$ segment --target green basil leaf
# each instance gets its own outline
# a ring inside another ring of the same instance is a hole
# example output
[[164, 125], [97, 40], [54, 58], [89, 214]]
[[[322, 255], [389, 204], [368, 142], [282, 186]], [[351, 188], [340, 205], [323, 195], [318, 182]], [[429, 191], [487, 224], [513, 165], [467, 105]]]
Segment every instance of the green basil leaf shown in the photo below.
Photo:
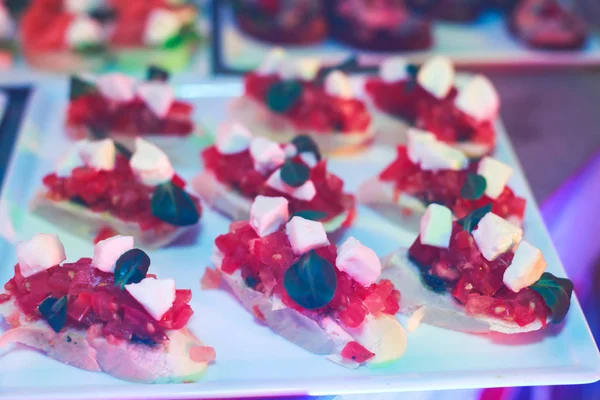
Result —
[[316, 221], [319, 221], [324, 219], [327, 217], [327, 213], [313, 210], [302, 210], [292, 214], [290, 217], [290, 221], [293, 217], [297, 216], [308, 220]]
[[411, 77], [414, 80], [416, 80], [417, 75], [420, 68], [418, 65], [414, 64], [408, 64], [406, 68], [407, 72]]
[[469, 214], [461, 219], [457, 221], [466, 231], [471, 232], [477, 225], [482, 218], [490, 211], [491, 213], [492, 205], [491, 203], [477, 209], [473, 211]]
[[165, 42], [162, 46], [163, 48], [168, 49], [173, 49], [177, 48], [185, 43], [185, 36], [181, 33], [183, 32], [178, 33], [167, 40]]
[[309, 152], [314, 154], [318, 161], [320, 161], [322, 157], [319, 149], [317, 145], [311, 137], [306, 135], [298, 135], [293, 139], [291, 143], [297, 148], [298, 153]]
[[288, 159], [281, 168], [280, 172], [282, 181], [288, 185], [292, 187], [299, 187], [303, 185], [309, 178], [310, 174], [310, 169], [305, 165], [301, 163], [298, 163]]
[[101, 55], [107, 51], [107, 49], [105, 45], [100, 43], [91, 43], [87, 44], [84, 44], [79, 46], [74, 50], [78, 53], [84, 55], [90, 56]]
[[106, 7], [102, 7], [94, 9], [89, 12], [89, 17], [96, 20], [102, 24], [105, 24], [116, 19], [117, 17], [116, 11], [114, 9]]
[[45, 299], [38, 307], [38, 310], [54, 331], [58, 333], [65, 326], [67, 319], [67, 296], [59, 298], [54, 298], [50, 297]]
[[84, 95], [90, 94], [97, 93], [97, 89], [94, 84], [87, 81], [76, 76], [71, 76], [70, 81], [70, 89], [69, 96], [70, 100], [74, 100]]
[[169, 79], [170, 75], [168, 71], [164, 69], [157, 66], [152, 65], [148, 67], [146, 79], [149, 81], [156, 81], [167, 82]]
[[303, 92], [303, 86], [299, 81], [291, 80], [284, 80], [286, 81], [275, 82], [268, 90], [266, 96], [266, 104], [268, 108], [277, 113], [284, 113], [293, 108], [300, 99]]
[[114, 280], [115, 286], [119, 286], [123, 290], [125, 285], [133, 283], [138, 283], [143, 280], [146, 276], [151, 263], [149, 256], [142, 250], [137, 249], [131, 249], [120, 256], [116, 263], [114, 274]]
[[317, 309], [326, 306], [333, 299], [337, 286], [337, 276], [334, 267], [328, 261], [321, 257], [313, 250], [303, 256], [284, 273], [284, 286], [288, 294], [292, 300], [305, 309]]
[[187, 226], [196, 224], [199, 220], [200, 216], [196, 204], [186, 191], [171, 182], [167, 182], [156, 187], [151, 200], [152, 214], [159, 219], [176, 226]]
[[479, 199], [483, 196], [486, 189], [487, 185], [486, 179], [482, 176], [474, 173], [469, 173], [466, 178], [465, 182], [462, 187], [460, 193], [463, 198], [470, 200], [475, 200]]
[[335, 65], [323, 67], [320, 69], [317, 75], [317, 81], [323, 82], [327, 75], [335, 70], [339, 70], [343, 72], [348, 72], [355, 69], [359, 66], [358, 59], [356, 55], [352, 55], [340, 63]]
[[530, 288], [537, 292], [544, 300], [544, 301], [551, 311], [551, 318], [553, 323], [557, 324], [563, 321], [570, 307], [570, 301], [574, 286], [570, 280], [565, 278], [559, 278], [550, 273], [545, 272], [537, 282], [533, 284]]

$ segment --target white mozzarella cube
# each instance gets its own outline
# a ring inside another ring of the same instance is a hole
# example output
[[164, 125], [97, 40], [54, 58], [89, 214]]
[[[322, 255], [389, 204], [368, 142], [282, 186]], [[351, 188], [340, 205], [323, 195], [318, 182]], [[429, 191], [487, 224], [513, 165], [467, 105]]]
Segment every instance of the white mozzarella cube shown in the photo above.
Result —
[[176, 297], [176, 287], [174, 279], [162, 279], [146, 278], [138, 283], [125, 285], [125, 289], [138, 301], [155, 320], [159, 321], [163, 316], [172, 306]]
[[225, 124], [221, 125], [218, 130], [215, 144], [218, 151], [222, 154], [234, 154], [242, 152], [248, 149], [252, 140], [252, 134], [243, 124], [235, 122], [237, 123]]
[[98, 242], [94, 248], [94, 253], [92, 262], [92, 266], [104, 272], [114, 272], [117, 260], [125, 253], [134, 248], [134, 240], [133, 236], [124, 236], [118, 235]]
[[515, 248], [522, 240], [523, 230], [495, 214], [489, 212], [481, 219], [472, 234], [477, 245], [482, 254], [488, 261], [492, 261], [502, 254]]
[[293, 187], [286, 184], [281, 178], [281, 170], [279, 169], [268, 178], [266, 183], [268, 187], [270, 187], [278, 191], [289, 195], [300, 200], [307, 201], [311, 201], [315, 197], [316, 193], [316, 189], [313, 182], [310, 180], [308, 180], [303, 184], [299, 187]]
[[492, 199], [496, 199], [501, 195], [513, 172], [513, 169], [509, 166], [491, 157], [484, 157], [479, 163], [477, 173], [486, 179], [486, 185], [485, 194]]
[[109, 171], [114, 169], [116, 160], [116, 150], [114, 142], [111, 138], [107, 138], [97, 141], [83, 141], [78, 144], [79, 156], [85, 165], [96, 170], [104, 170]]
[[403, 57], [397, 56], [399, 57], [390, 57], [383, 61], [380, 67], [379, 71], [379, 75], [384, 82], [389, 83], [393, 83], [408, 80], [409, 78], [408, 68], [408, 64], [407, 60]]
[[36, 234], [33, 238], [27, 241], [17, 243], [16, 248], [17, 258], [21, 273], [25, 278], [29, 277], [37, 273], [61, 264], [66, 258], [64, 247], [57, 235], [53, 234]]
[[447, 207], [437, 204], [430, 204], [427, 208], [423, 216], [420, 221], [420, 240], [423, 244], [441, 248], [448, 248], [449, 246], [452, 232], [452, 212]]
[[259, 137], [252, 140], [250, 144], [250, 152], [254, 162], [254, 168], [264, 175], [270, 171], [282, 165], [285, 161], [286, 156], [284, 151], [279, 144], [265, 138]]
[[272, 48], [260, 65], [256, 70], [256, 73], [260, 75], [265, 76], [273, 74], [278, 73], [286, 57], [286, 53], [284, 49], [280, 47]]
[[289, 217], [288, 204], [288, 200], [282, 197], [275, 197], [257, 196], [251, 206], [250, 213], [250, 224], [259, 236], [263, 237], [275, 232], [285, 223], [286, 223]]
[[80, 147], [85, 146], [88, 142], [88, 140], [84, 139], [78, 142], [73, 146], [61, 157], [57, 163], [55, 168], [55, 172], [58, 177], [69, 177], [72, 173], [75, 168], [84, 166], [85, 164], [82, 160], [79, 153]]
[[296, 156], [298, 151], [295, 145], [291, 143], [289, 143], [283, 146], [285, 147], [283, 148], [285, 155], [286, 158], [292, 158]]
[[499, 96], [493, 84], [489, 79], [482, 75], [477, 75], [466, 84], [459, 92], [455, 102], [457, 108], [467, 114], [479, 121], [494, 120], [499, 112], [500, 104]]
[[297, 79], [307, 81], [311, 81], [315, 79], [321, 67], [319, 60], [310, 58], [304, 58], [306, 59], [295, 60], [289, 59], [284, 62], [283, 63], [280, 68], [280, 77], [283, 79]]
[[167, 155], [159, 148], [153, 144], [141, 138], [136, 138], [136, 150], [133, 154], [130, 160], [130, 166], [136, 176], [144, 185], [151, 186], [159, 185], [167, 182], [171, 180], [175, 173]]
[[318, 160], [316, 156], [313, 152], [301, 152], [299, 156], [302, 161], [310, 168], [314, 167], [318, 164]]
[[98, 89], [103, 96], [109, 99], [119, 102], [128, 102], [134, 99], [135, 95], [135, 80], [129, 76], [119, 73], [110, 73], [97, 78], [96, 83]]
[[175, 100], [175, 96], [173, 88], [168, 84], [164, 82], [154, 81], [147, 82], [143, 82], [138, 84], [136, 88], [136, 93], [139, 98], [144, 101], [148, 107], [157, 117], [162, 118], [166, 117], [172, 106]]
[[341, 271], [345, 272], [351, 277], [363, 286], [367, 287], [376, 282], [381, 274], [382, 267], [378, 256], [372, 249], [364, 245], [354, 237], [348, 237], [338, 249], [336, 261], [336, 267]]
[[522, 289], [530, 286], [539, 280], [545, 270], [547, 265], [541, 251], [523, 239], [515, 250], [512, 262], [506, 270], [503, 277], [503, 281], [507, 287], [516, 293]]
[[296, 255], [303, 255], [311, 250], [329, 245], [329, 241], [322, 223], [305, 219], [297, 216], [294, 216], [286, 225], [286, 233], [291, 244], [293, 251]]
[[332, 96], [347, 99], [353, 98], [354, 94], [352, 89], [351, 84], [346, 74], [340, 71], [333, 71], [327, 75], [324, 84], [326, 93]]
[[411, 161], [419, 165], [424, 170], [461, 170], [468, 167], [468, 158], [460, 151], [444, 143], [437, 140], [434, 135], [428, 132], [416, 129], [410, 129], [408, 133], [408, 156]]
[[455, 74], [454, 67], [451, 60], [449, 58], [442, 56], [435, 56], [423, 64], [419, 70], [417, 77], [417, 80], [420, 86], [437, 98], [441, 99], [446, 97], [453, 86]]
[[153, 46], [159, 46], [165, 44], [170, 39], [179, 34], [182, 27], [182, 21], [176, 13], [165, 8], [155, 8], [150, 13], [147, 19], [143, 36], [144, 43]]
[[4, 41], [5, 40], [9, 40], [13, 37], [15, 30], [15, 24], [10, 14], [4, 5], [0, 2], [0, 40]]
[[73, 20], [67, 29], [65, 39], [70, 48], [76, 48], [87, 45], [94, 45], [102, 42], [103, 38], [103, 30], [101, 25], [95, 20], [86, 16], [80, 15]]

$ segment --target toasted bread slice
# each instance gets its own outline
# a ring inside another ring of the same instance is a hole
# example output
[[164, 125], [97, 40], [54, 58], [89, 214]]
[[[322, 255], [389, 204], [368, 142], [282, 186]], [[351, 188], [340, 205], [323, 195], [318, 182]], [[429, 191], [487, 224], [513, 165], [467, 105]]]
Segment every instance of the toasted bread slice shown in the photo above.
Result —
[[448, 293], [439, 294], [429, 289], [423, 284], [419, 268], [408, 259], [407, 249], [402, 248], [382, 259], [383, 269], [381, 279], [389, 279], [400, 292], [402, 296], [399, 312], [406, 315], [411, 315], [419, 310], [423, 322], [449, 329], [473, 333], [481, 333], [498, 332], [508, 334], [514, 334], [540, 330], [543, 326], [541, 321], [537, 320], [525, 326], [520, 326], [516, 323], [482, 315], [471, 315], [466, 313], [465, 307], [461, 305]]
[[109, 227], [121, 235], [134, 236], [136, 242], [145, 248], [152, 249], [166, 246], [196, 227], [195, 226], [175, 227], [170, 231], [158, 233], [152, 230], [141, 230], [137, 223], [120, 220], [107, 213], [98, 213], [69, 201], [53, 201], [48, 198], [43, 190], [35, 195], [31, 205], [32, 211], [36, 214], [63, 228], [91, 241], [95, 238], [97, 234], [102, 228]]
[[[375, 357], [367, 362], [371, 365], [388, 363], [400, 358], [406, 350], [407, 342], [405, 331], [398, 321], [392, 316], [383, 314], [374, 318], [367, 318], [360, 327], [351, 329], [344, 328], [331, 318], [325, 317], [320, 321], [316, 321], [288, 307], [279, 299], [273, 296], [269, 296], [248, 287], [245, 283], [238, 269], [233, 275], [222, 273], [224, 280], [230, 287], [245, 309], [256, 316], [256, 308], [260, 311], [260, 319], [273, 331], [286, 339], [312, 353], [325, 356], [329, 359], [343, 366], [350, 368], [359, 367], [358, 363], [343, 358], [340, 353], [348, 342], [356, 341], [368, 350], [375, 353]], [[212, 260], [219, 270], [222, 257], [216, 249]]]
[[176, 383], [191, 382], [199, 380], [208, 366], [207, 362], [196, 362], [190, 356], [190, 349], [203, 346], [202, 342], [186, 328], [175, 331], [166, 331], [169, 339], [166, 343], [153, 346], [125, 341], [109, 342], [103, 336], [94, 335], [95, 326], [85, 330], [70, 328], [57, 333], [44, 321], [28, 321], [13, 300], [0, 304], [0, 313], [12, 327], [0, 337], [0, 348], [12, 343], [20, 343], [39, 350], [60, 362], [90, 371], [103, 372], [120, 379], [143, 383]]
[[339, 132], [323, 133], [298, 129], [289, 121], [285, 118], [272, 112], [263, 105], [248, 96], [241, 96], [233, 101], [230, 106], [230, 119], [243, 124], [257, 136], [262, 136], [279, 143], [287, 143], [299, 135], [307, 135], [313, 140], [324, 154], [338, 154], [353, 153], [363, 149], [373, 141], [375, 132], [371, 127], [363, 132]]
[[[207, 170], [204, 170], [192, 180], [191, 184], [193, 189], [202, 199], [207, 204], [221, 213], [235, 221], [240, 220], [249, 220], [252, 201], [219, 181], [213, 173]], [[342, 213], [327, 221], [323, 222], [326, 232], [333, 232], [341, 228], [349, 217], [351, 210], [347, 210]]]

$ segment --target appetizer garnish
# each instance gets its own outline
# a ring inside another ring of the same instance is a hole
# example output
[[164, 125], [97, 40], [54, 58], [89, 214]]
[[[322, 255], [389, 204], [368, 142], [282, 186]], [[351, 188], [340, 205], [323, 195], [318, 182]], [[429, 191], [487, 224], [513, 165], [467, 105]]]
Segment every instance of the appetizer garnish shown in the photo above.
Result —
[[184, 151], [189, 144], [187, 140], [196, 130], [192, 119], [193, 107], [190, 103], [176, 99], [174, 90], [167, 81], [169, 76], [167, 72], [156, 67], [149, 67], [146, 80], [138, 81], [126, 75], [118, 73], [111, 73], [93, 78], [84, 79], [76, 76], [71, 78], [70, 97], [67, 119], [67, 127], [75, 137], [97, 138], [92, 128], [101, 130], [132, 149], [136, 137], [141, 136], [159, 146], [172, 158], [176, 158], [179, 152]]
[[420, 234], [409, 250], [401, 249], [384, 259], [382, 278], [390, 280], [402, 293], [400, 312], [408, 315], [418, 311], [424, 322], [456, 330], [472, 332], [486, 332], [495, 331], [509, 334], [538, 330], [545, 327], [548, 320], [559, 324], [564, 318], [569, 308], [573, 284], [568, 279], [558, 278], [546, 271], [546, 262], [540, 250], [522, 238], [522, 230], [485, 208], [480, 209], [453, 223], [449, 208], [431, 203], [421, 221]]
[[403, 328], [393, 316], [399, 310], [400, 294], [388, 280], [377, 281], [382, 271], [376, 254], [354, 238], [349, 238], [338, 248], [329, 242], [322, 223], [290, 215], [288, 211], [288, 202], [285, 198], [258, 196], [252, 206], [250, 221], [238, 221], [231, 224], [229, 233], [217, 237], [213, 259], [223, 278], [247, 310], [281, 336], [311, 352], [326, 356], [333, 361], [349, 367], [356, 367], [364, 363], [378, 364], [395, 360], [401, 357], [406, 347], [406, 338]]
[[290, 144], [282, 145], [261, 137], [253, 138], [249, 130], [237, 123], [222, 126], [218, 133], [216, 144], [203, 151], [204, 171], [191, 182], [194, 189], [207, 204], [235, 220], [249, 219], [252, 201], [259, 195], [282, 196], [287, 199], [292, 213], [323, 222], [329, 232], [348, 226], [352, 223], [355, 213], [355, 197], [343, 191], [344, 182], [339, 178], [327, 171], [327, 165], [315, 143], [308, 136], [298, 136]]
[[197, 11], [194, 5], [186, 0], [181, 1], [159, 0], [129, 0], [113, 2], [116, 14], [114, 25], [108, 40], [121, 68], [137, 70], [150, 64], [159, 66], [170, 71], [176, 71], [185, 69], [200, 39], [196, 28]]
[[242, 31], [256, 38], [270, 43], [296, 45], [306, 45], [320, 42], [325, 39], [328, 32], [328, 28], [324, 13], [324, 3], [320, 0], [280, 1], [234, 0], [233, 4], [236, 23]]
[[408, 146], [398, 146], [396, 159], [377, 176], [364, 182], [359, 188], [357, 194], [359, 201], [377, 207], [396, 206], [404, 215], [421, 214], [429, 204], [436, 203], [444, 205], [450, 209], [456, 218], [462, 218], [474, 210], [484, 206], [489, 206], [493, 212], [519, 226], [522, 224], [526, 203], [525, 199], [517, 196], [507, 185], [513, 171], [511, 167], [491, 157], [485, 157], [478, 161], [471, 161], [459, 151], [436, 139], [431, 133], [411, 128], [408, 134]]
[[14, 42], [15, 24], [8, 10], [4, 5], [2, 0], [0, 0], [0, 69], [8, 67], [12, 64], [13, 53], [15, 48]]
[[467, 22], [476, 20], [484, 7], [489, 0], [437, 0], [431, 7], [430, 12], [437, 18], [450, 21], [459, 22]]
[[414, 121], [418, 127], [434, 133], [438, 139], [458, 148], [470, 157], [479, 158], [492, 152], [496, 143], [494, 123], [499, 111], [500, 101], [494, 86], [488, 79], [481, 75], [470, 78], [467, 82], [456, 88], [454, 80], [455, 72], [451, 61], [444, 57], [433, 57], [420, 68], [409, 64], [402, 58], [397, 57], [386, 60], [381, 66], [379, 77], [368, 79], [364, 88], [370, 96], [376, 108], [380, 111], [377, 116], [377, 128], [381, 133], [385, 142], [397, 144], [402, 143], [405, 139], [401, 133], [406, 131], [406, 123], [398, 118], [404, 118], [410, 122]]
[[95, 12], [99, 3], [94, 1], [50, 0], [37, 0], [31, 2], [22, 19], [20, 26], [24, 54], [30, 64], [39, 68], [63, 72], [98, 70], [104, 66], [106, 53], [105, 36], [107, 28], [106, 21], [102, 20]]
[[214, 349], [205, 346], [186, 326], [193, 312], [189, 304], [192, 295], [190, 290], [176, 290], [174, 279], [159, 279], [148, 273], [150, 258], [142, 250], [134, 248], [133, 237], [116, 236], [100, 242], [95, 246], [93, 258], [82, 258], [72, 263], [65, 263], [65, 249], [56, 235], [37, 234], [31, 240], [17, 244], [17, 261], [14, 277], [4, 285], [5, 293], [0, 294], [0, 313], [12, 328], [0, 336], [0, 348], [12, 342], [21, 343], [39, 350], [58, 361], [86, 370], [105, 373], [123, 380], [151, 383], [172, 383], [197, 381], [215, 356]]
[[585, 44], [588, 32], [585, 22], [575, 14], [567, 9], [556, 0], [522, 0], [516, 7], [509, 20], [509, 27], [515, 36], [531, 47], [537, 48], [562, 50], [567, 49], [579, 49]]
[[289, 141], [298, 135], [306, 135], [311, 137], [324, 153], [358, 150], [371, 141], [374, 133], [371, 127], [371, 116], [364, 102], [357, 97], [346, 74], [339, 69], [343, 69], [346, 63], [336, 68], [322, 68], [317, 60], [307, 59], [298, 60], [286, 59], [282, 49], [273, 49], [259, 68], [245, 76], [245, 93], [231, 104], [231, 119], [243, 123], [254, 132], [281, 143]]
[[80, 140], [58, 164], [56, 171], [44, 177], [43, 181], [45, 188], [36, 195], [32, 207], [35, 212], [63, 227], [91, 239], [108, 227], [118, 233], [134, 236], [138, 242], [147, 247], [158, 247], [167, 245], [194, 227], [198, 222], [201, 210], [199, 200], [185, 191], [185, 182], [175, 174], [167, 156], [157, 147], [140, 138], [136, 139], [136, 151], [132, 154], [109, 138], [98, 141]]
[[428, 19], [416, 14], [406, 5], [407, 1], [401, 0], [385, 0], [381, 1], [361, 0], [332, 0], [325, 3], [330, 7], [331, 32], [335, 38], [352, 46], [372, 51], [385, 51], [418, 50], [429, 48], [432, 43], [431, 25]]

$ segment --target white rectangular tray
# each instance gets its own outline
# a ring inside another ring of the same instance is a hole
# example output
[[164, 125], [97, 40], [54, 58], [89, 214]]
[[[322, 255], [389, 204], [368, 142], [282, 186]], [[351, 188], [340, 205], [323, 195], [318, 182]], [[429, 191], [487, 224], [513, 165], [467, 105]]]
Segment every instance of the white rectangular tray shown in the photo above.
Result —
[[[217, 350], [217, 360], [200, 383], [179, 385], [139, 385], [120, 381], [103, 374], [87, 372], [61, 364], [29, 349], [21, 348], [0, 356], [0, 396], [12, 399], [101, 399], [118, 398], [139, 399], [222, 398], [227, 397], [306, 394], [316, 395], [469, 388], [503, 386], [569, 384], [593, 382], [600, 378], [600, 356], [575, 296], [565, 326], [552, 326], [546, 332], [514, 337], [470, 335], [424, 325], [408, 335], [408, 350], [402, 359], [387, 368], [348, 370], [303, 350], [275, 335], [259, 324], [226, 291], [201, 291], [199, 285], [216, 236], [227, 231], [229, 220], [206, 208], [202, 217], [201, 234], [196, 241], [152, 252], [152, 272], [164, 277], [173, 276], [181, 288], [190, 287], [193, 291], [191, 329], [203, 340]], [[28, 202], [44, 176], [69, 143], [63, 131], [67, 82], [54, 82], [39, 87], [34, 96], [12, 160], [0, 203], [0, 283], [12, 277], [15, 256], [11, 241], [27, 238], [38, 232], [56, 232], [55, 227], [27, 212]], [[516, 172], [510, 183], [518, 194], [525, 196], [528, 202], [525, 222], [526, 238], [543, 251], [549, 264], [548, 270], [560, 276], [565, 274], [545, 228], [532, 195], [503, 128], [499, 125], [498, 158], [514, 166]], [[415, 234], [390, 223], [364, 207], [360, 207], [356, 223], [344, 236], [353, 235], [383, 256], [414, 241]], [[224, 117], [227, 102], [241, 91], [239, 80], [213, 83], [179, 84], [176, 91], [196, 105], [198, 115], [210, 127]], [[395, 155], [392, 148], [374, 147], [360, 156], [330, 160], [331, 170], [343, 178], [349, 191], [354, 191], [362, 180], [377, 174]], [[66, 232], [57, 231], [65, 245], [69, 261], [92, 254], [93, 245]], [[198, 172], [199, 160], [197, 164], [179, 170], [182, 176], [189, 179]]]
[[[538, 50], [530, 48], [516, 39], [508, 30], [501, 14], [494, 11], [485, 11], [475, 22], [461, 23], [444, 22], [436, 20], [432, 25], [433, 44], [431, 48], [417, 51], [381, 52], [361, 51], [332, 39], [314, 45], [291, 47], [285, 48], [291, 57], [316, 57], [327, 63], [337, 62], [346, 58], [350, 54], [357, 54], [360, 68], [376, 67], [383, 59], [393, 55], [401, 55], [407, 58], [410, 62], [419, 64], [434, 55], [442, 55], [450, 57], [457, 65], [499, 66], [504, 65], [552, 65], [556, 66], [579, 65], [596, 65], [600, 63], [600, 32], [591, 29], [586, 45], [581, 49], [561, 51], [557, 50]], [[243, 71], [256, 68], [273, 45], [253, 38], [240, 31], [234, 22], [230, 8], [222, 5], [219, 10], [221, 17], [219, 22], [216, 26], [219, 32], [213, 36], [213, 45], [219, 46], [220, 66], [225, 70], [234, 70]]]

